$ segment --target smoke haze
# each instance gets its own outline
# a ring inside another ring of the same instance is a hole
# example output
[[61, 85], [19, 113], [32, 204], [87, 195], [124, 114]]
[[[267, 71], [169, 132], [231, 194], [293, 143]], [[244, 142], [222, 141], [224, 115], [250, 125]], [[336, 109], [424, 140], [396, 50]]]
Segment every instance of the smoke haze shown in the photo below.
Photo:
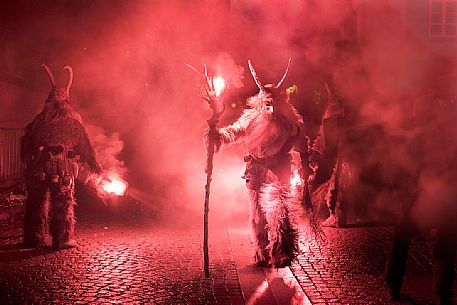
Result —
[[[14, 119], [14, 124], [24, 126], [40, 111], [50, 89], [49, 81], [40, 66], [45, 61], [53, 70], [58, 84], [64, 84], [67, 76], [62, 69], [66, 64], [73, 67], [75, 76], [71, 92], [73, 106], [82, 116], [103, 166], [121, 169], [131, 188], [151, 195], [151, 205], [159, 206], [166, 214], [178, 212], [185, 219], [188, 213], [203, 214], [206, 152], [203, 135], [211, 110], [199, 97], [200, 77], [184, 64], [190, 64], [203, 72], [203, 63], [208, 64], [210, 74], [223, 73], [229, 85], [224, 100], [227, 106], [221, 124], [230, 124], [243, 109], [245, 98], [258, 92], [247, 67], [247, 59], [252, 59], [262, 83], [277, 82], [284, 72], [289, 57], [293, 59], [286, 85], [298, 84], [299, 91], [293, 101], [308, 123], [311, 133], [315, 133], [326, 105], [326, 97], [321, 85], [325, 81], [330, 82], [338, 96], [343, 97], [354, 136], [359, 144], [350, 154], [352, 163], [361, 160], [368, 166], [393, 160], [401, 166], [406, 162], [403, 150], [394, 148], [390, 137], [408, 136], [403, 124], [410, 119], [413, 100], [422, 94], [436, 92], [449, 94], [453, 86], [438, 80], [454, 73], [452, 46], [426, 44], [418, 29], [407, 25], [420, 15], [417, 10], [425, 1], [352, 1], [254, 1], [119, 1], [22, 1], [1, 4], [0, 53], [1, 80], [22, 89], [13, 89], [3, 83], [1, 123]], [[242, 176], [244, 168], [241, 151], [235, 147], [221, 150], [216, 156], [211, 198], [212, 217], [247, 218], [247, 197]], [[397, 204], [381, 191], [369, 189], [375, 210], [387, 204], [389, 210], [396, 210]], [[381, 180], [388, 180], [391, 172], [380, 172]]]

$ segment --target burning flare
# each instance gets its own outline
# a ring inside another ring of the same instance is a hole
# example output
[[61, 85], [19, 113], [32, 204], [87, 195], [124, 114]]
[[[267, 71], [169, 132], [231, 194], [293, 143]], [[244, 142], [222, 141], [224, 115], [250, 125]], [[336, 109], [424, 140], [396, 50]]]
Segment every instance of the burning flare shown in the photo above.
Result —
[[101, 185], [104, 191], [110, 194], [114, 194], [120, 196], [124, 195], [125, 191], [127, 187], [126, 182], [125, 184], [122, 180], [115, 178], [110, 178], [111, 182], [104, 180]]
[[98, 193], [103, 197], [107, 195], [112, 196], [123, 196], [127, 188], [127, 183], [122, 179], [118, 173], [114, 172], [109, 172], [109, 173], [95, 178], [95, 182], [96, 188]]
[[212, 79], [212, 81], [215, 93], [217, 97], [220, 97], [224, 90], [226, 86], [226, 83], [223, 77], [221, 76], [214, 76]]
[[293, 187], [298, 186], [302, 184], [302, 180], [299, 173], [299, 169], [295, 169], [291, 175], [290, 182], [291, 186]]

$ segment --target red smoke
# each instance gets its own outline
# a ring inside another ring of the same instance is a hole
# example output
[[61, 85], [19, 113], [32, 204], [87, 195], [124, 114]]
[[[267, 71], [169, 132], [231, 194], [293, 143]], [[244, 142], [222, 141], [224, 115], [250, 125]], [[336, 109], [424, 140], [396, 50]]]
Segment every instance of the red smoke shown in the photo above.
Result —
[[[308, 126], [316, 129], [327, 98], [316, 99], [319, 84], [331, 77], [337, 94], [344, 96], [354, 133], [364, 134], [367, 142], [362, 151], [367, 163], [385, 162], [385, 155], [399, 163], [408, 162], [390, 140], [390, 136], [406, 135], [402, 124], [408, 120], [414, 97], [436, 91], [449, 93], [452, 82], [439, 80], [454, 72], [453, 47], [445, 44], [430, 44], [411, 22], [418, 20], [420, 5], [413, 1], [210, 1], [69, 1], [18, 1], [0, 4], [0, 77], [3, 96], [0, 122], [10, 122], [8, 118], [15, 118], [15, 124], [25, 126], [41, 108], [50, 90], [48, 80], [39, 65], [45, 62], [55, 69], [57, 79], [66, 79], [56, 71], [68, 64], [73, 67], [75, 76], [71, 94], [73, 106], [82, 116], [90, 131], [91, 138], [106, 168], [114, 168], [127, 178], [130, 187], [151, 194], [150, 204], [163, 206], [167, 211], [185, 211], [202, 212], [204, 188], [204, 165], [206, 154], [203, 135], [211, 111], [199, 97], [200, 79], [185, 64], [201, 68], [207, 63], [211, 74], [222, 73], [228, 84], [224, 100], [228, 106], [221, 123], [229, 124], [242, 110], [245, 98], [258, 92], [247, 68], [247, 59], [252, 59], [263, 83], [277, 81], [282, 74], [288, 58], [293, 58], [287, 84], [299, 86], [294, 102], [303, 114]], [[221, 207], [224, 215], [247, 213], [247, 201], [242, 177], [244, 164], [236, 147], [221, 150], [216, 156], [211, 198], [211, 208]], [[361, 152], [357, 150], [350, 153], [358, 163]], [[375, 135], [366, 137], [367, 129]]]

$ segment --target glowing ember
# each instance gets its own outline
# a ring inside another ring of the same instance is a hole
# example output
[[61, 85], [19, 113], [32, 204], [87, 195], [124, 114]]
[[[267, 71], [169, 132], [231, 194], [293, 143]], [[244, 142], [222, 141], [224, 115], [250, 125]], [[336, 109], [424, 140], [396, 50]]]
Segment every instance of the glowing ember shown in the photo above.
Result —
[[299, 171], [298, 169], [295, 169], [291, 175], [290, 182], [291, 186], [297, 186], [302, 184], [302, 180], [300, 176]]
[[108, 178], [101, 179], [99, 183], [97, 189], [98, 187], [99, 192], [106, 193], [110, 195], [123, 196], [127, 188], [127, 184], [122, 178], [121, 179], [117, 173], [111, 173], [106, 177]]
[[223, 77], [219, 76], [214, 76], [212, 80], [214, 89], [215, 92], [217, 97], [219, 97], [225, 89], [226, 83]]

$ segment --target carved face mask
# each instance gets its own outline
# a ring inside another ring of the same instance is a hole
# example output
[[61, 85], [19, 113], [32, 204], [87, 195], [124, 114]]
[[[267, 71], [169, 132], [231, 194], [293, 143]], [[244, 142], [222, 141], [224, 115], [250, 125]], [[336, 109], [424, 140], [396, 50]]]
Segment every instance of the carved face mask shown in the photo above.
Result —
[[255, 82], [260, 90], [258, 94], [258, 98], [262, 101], [263, 104], [273, 112], [275, 102], [279, 97], [281, 93], [281, 87], [288, 73], [289, 68], [291, 59], [289, 59], [287, 68], [282, 78], [277, 85], [270, 84], [262, 85], [258, 78], [255, 70], [250, 60], [248, 62], [250, 70]]

